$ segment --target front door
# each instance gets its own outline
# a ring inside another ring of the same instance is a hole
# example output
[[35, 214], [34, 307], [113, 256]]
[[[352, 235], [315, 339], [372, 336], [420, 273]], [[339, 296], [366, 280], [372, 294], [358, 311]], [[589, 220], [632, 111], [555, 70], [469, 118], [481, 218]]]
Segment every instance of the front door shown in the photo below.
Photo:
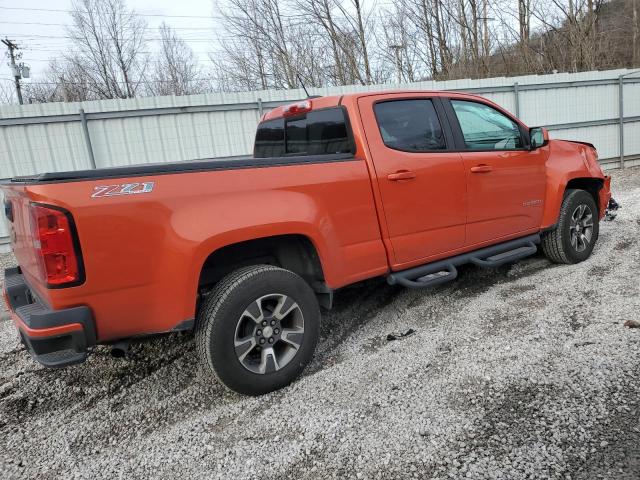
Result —
[[504, 237], [530, 233], [539, 229], [543, 213], [546, 181], [545, 164], [548, 153], [546, 147], [530, 151], [524, 129], [504, 112], [484, 102], [451, 98], [449, 105], [445, 99], [443, 104], [449, 113], [452, 128], [463, 160], [467, 178], [468, 210], [466, 236], [466, 246], [496, 241]]
[[381, 195], [388, 238], [392, 248], [396, 266], [429, 258], [464, 246], [466, 213], [466, 180], [463, 162], [459, 154], [453, 151], [453, 136], [443, 128], [444, 111], [439, 98], [420, 94], [413, 95], [399, 94], [395, 99], [387, 94], [382, 98], [374, 95], [361, 98], [359, 104], [363, 124], [375, 168], [375, 174]]

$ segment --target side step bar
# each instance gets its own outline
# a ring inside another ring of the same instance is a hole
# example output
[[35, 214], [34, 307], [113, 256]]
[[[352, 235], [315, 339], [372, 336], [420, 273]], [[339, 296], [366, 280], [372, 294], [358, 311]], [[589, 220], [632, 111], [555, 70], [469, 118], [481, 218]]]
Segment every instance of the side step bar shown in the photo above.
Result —
[[456, 266], [469, 263], [485, 268], [496, 267], [515, 262], [536, 253], [537, 249], [536, 244], [540, 244], [540, 234], [535, 234], [529, 236], [495, 245], [435, 262], [390, 274], [387, 278], [387, 282], [392, 285], [397, 284], [410, 288], [422, 288], [436, 286], [455, 279], [458, 274]]

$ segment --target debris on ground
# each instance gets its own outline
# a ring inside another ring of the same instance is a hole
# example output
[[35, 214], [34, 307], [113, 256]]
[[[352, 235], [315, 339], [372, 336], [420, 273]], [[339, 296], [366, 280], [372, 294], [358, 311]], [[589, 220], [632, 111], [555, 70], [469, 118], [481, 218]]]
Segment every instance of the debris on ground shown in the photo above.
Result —
[[409, 328], [409, 329], [404, 332], [400, 333], [391, 333], [386, 336], [387, 341], [393, 341], [405, 338], [415, 333], [414, 329]]
[[632, 320], [627, 320], [622, 324], [626, 327], [631, 328], [640, 328], [640, 321]]
[[620, 209], [620, 205], [619, 204], [615, 199], [611, 198], [610, 199], [607, 208], [606, 208], [604, 220], [607, 221], [612, 221], [616, 218], [617, 214], [618, 213], [613, 213]]

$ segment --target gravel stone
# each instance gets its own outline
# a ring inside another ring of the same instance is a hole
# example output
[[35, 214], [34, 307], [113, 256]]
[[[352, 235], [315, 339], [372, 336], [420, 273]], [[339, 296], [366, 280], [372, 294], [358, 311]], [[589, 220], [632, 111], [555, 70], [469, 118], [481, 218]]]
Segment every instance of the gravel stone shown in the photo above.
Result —
[[[46, 370], [30, 360], [6, 314], [0, 318], [0, 471], [3, 479], [103, 478], [368, 479], [436, 478], [441, 479], [640, 479], [640, 422], [639, 413], [640, 330], [623, 327], [625, 320], [640, 320], [640, 168], [614, 172], [613, 193], [622, 206], [616, 221], [602, 223], [599, 242], [590, 260], [578, 265], [553, 265], [540, 254], [512, 266], [489, 270], [465, 266], [456, 281], [430, 290], [405, 290], [375, 279], [340, 291], [336, 294], [335, 309], [323, 318], [321, 341], [315, 358], [300, 380], [280, 391], [252, 399], [229, 392], [197, 366], [192, 335], [177, 334], [134, 345], [130, 359], [112, 359], [106, 347], [97, 347], [86, 364], [62, 370]], [[386, 342], [388, 332], [417, 331], [400, 341]], [[0, 255], [2, 267], [14, 264], [12, 255]]]

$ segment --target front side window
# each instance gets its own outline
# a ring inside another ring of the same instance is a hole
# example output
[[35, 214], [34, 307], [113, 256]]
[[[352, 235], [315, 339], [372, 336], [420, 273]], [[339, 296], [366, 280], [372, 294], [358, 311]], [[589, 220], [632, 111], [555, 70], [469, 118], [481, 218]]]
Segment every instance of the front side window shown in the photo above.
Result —
[[467, 101], [450, 100], [459, 122], [467, 149], [474, 150], [507, 150], [524, 148], [521, 133], [517, 124], [507, 116], [495, 109], [485, 104]]
[[281, 118], [263, 122], [258, 127], [254, 152], [254, 156], [258, 158], [265, 158], [286, 155], [318, 155], [348, 153], [353, 151], [352, 143], [349, 137], [347, 123], [344, 110], [340, 108], [329, 108], [310, 112], [303, 116], [292, 118]]
[[375, 104], [374, 109], [378, 125], [385, 145], [393, 149], [411, 152], [422, 152], [442, 150], [446, 149], [446, 144], [442, 128], [431, 99], [411, 99], [409, 100], [401, 100], [387, 101]]

